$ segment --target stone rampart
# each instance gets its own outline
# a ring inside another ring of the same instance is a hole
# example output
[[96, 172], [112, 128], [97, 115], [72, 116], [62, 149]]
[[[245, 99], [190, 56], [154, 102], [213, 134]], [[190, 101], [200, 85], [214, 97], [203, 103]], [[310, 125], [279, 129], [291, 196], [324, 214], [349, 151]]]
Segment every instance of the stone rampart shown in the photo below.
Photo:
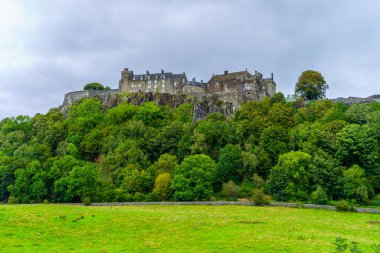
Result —
[[371, 97], [366, 98], [354, 97], [342, 98], [344, 97], [340, 97], [338, 98], [330, 99], [331, 101], [336, 102], [342, 102], [346, 105], [348, 106], [352, 104], [370, 103], [378, 102], [377, 100]]

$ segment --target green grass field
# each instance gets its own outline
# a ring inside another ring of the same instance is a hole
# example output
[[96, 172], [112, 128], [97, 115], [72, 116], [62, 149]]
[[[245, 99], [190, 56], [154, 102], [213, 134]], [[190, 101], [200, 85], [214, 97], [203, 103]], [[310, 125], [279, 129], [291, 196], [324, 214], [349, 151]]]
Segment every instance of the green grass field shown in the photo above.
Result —
[[227, 206], [134, 206], [112, 207], [96, 207], [53, 205], [0, 205], [0, 252], [190, 252], [194, 253], [203, 252], [334, 252], [333, 242], [337, 236], [341, 236], [351, 241], [356, 241], [364, 252], [374, 252], [371, 245], [380, 244], [380, 215], [373, 214], [343, 213], [333, 211], [271, 207]]

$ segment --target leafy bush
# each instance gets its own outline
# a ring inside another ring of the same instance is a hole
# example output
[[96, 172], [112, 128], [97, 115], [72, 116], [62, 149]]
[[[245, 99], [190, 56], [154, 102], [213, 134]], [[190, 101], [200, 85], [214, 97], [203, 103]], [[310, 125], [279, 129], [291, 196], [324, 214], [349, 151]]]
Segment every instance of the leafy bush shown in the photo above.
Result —
[[259, 206], [266, 205], [270, 204], [271, 200], [272, 200], [270, 196], [266, 194], [260, 189], [254, 189], [253, 191], [253, 195], [252, 200], [254, 203], [254, 204]]
[[341, 253], [348, 249], [347, 239], [345, 239], [339, 236], [338, 238], [337, 236], [334, 243], [335, 247], [335, 252], [337, 253]]
[[90, 197], [86, 197], [83, 199], [83, 203], [85, 206], [89, 206], [91, 204], [91, 200]]
[[50, 202], [46, 199], [44, 199], [43, 204], [49, 204]]
[[233, 182], [234, 181], [230, 181], [228, 182], [223, 184], [222, 193], [226, 198], [228, 200], [235, 200], [239, 197], [240, 193], [240, 187]]
[[140, 192], [136, 192], [133, 197], [133, 200], [137, 202], [140, 202], [145, 201], [145, 196], [144, 194]]
[[8, 199], [8, 204], [11, 205], [19, 203], [18, 202], [17, 198], [13, 196], [10, 196]]
[[339, 211], [355, 211], [355, 208], [349, 204], [350, 203], [345, 200], [341, 200], [336, 203], [336, 210]]
[[324, 205], [328, 203], [328, 198], [326, 193], [324, 189], [320, 186], [318, 186], [316, 190], [311, 194], [310, 201], [315, 204], [322, 205]]
[[265, 180], [261, 177], [259, 176], [255, 173], [253, 176], [253, 182], [254, 188], [259, 189], [263, 189], [265, 186]]
[[[353, 253], [361, 253], [363, 252], [359, 247], [357, 242], [353, 241], [351, 241], [351, 245], [350, 248], [347, 242], [347, 239], [346, 239], [339, 236], [337, 237], [336, 238], [334, 243], [335, 247], [335, 251], [336, 253], [340, 253], [344, 252], [348, 249]], [[375, 247], [374, 246], [374, 251], [377, 252]]]
[[252, 197], [252, 193], [254, 188], [254, 184], [252, 180], [245, 179], [240, 186], [241, 194], [240, 192], [240, 197]]

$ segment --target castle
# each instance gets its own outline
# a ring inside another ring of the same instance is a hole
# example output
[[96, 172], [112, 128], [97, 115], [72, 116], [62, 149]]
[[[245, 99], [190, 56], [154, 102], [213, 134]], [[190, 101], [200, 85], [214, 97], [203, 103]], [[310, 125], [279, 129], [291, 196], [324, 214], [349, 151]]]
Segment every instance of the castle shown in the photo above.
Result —
[[273, 79], [273, 73], [270, 78], [263, 78], [262, 74], [256, 71], [253, 75], [246, 70], [237, 72], [230, 73], [225, 70], [223, 74], [217, 75], [213, 75], [207, 83], [194, 81], [195, 79], [188, 81], [185, 73], [175, 74], [163, 70], [159, 73], [151, 73], [148, 71], [144, 74], [135, 75], [132, 71], [126, 68], [121, 72], [121, 79], [119, 82], [119, 91], [128, 93], [147, 92], [162, 93], [177, 94], [204, 94], [215, 95], [223, 99], [228, 95], [230, 95], [239, 100], [238, 102], [249, 100], [259, 101], [266, 96], [272, 96], [276, 91], [276, 84]]
[[[120, 93], [128, 94], [133, 97], [134, 95], [143, 94], [144, 100], [151, 100], [155, 97], [167, 97], [186, 98], [191, 100], [195, 107], [194, 111], [203, 111], [205, 112], [199, 113], [200, 117], [194, 117], [200, 119], [209, 112], [214, 112], [222, 109], [214, 106], [221, 103], [225, 115], [229, 115], [234, 113], [239, 108], [241, 103], [247, 101], [258, 101], [267, 96], [271, 97], [276, 91], [276, 84], [273, 79], [273, 74], [268, 78], [263, 78], [262, 74], [256, 71], [252, 74], [246, 70], [237, 72], [230, 73], [226, 71], [222, 74], [212, 76], [208, 82], [199, 82], [194, 79], [188, 80], [185, 73], [175, 74], [162, 70], [158, 73], [151, 73], [148, 71], [144, 74], [135, 75], [133, 71], [126, 68], [121, 72], [121, 76], [118, 89], [106, 90], [88, 90], [76, 91], [65, 94], [64, 101], [59, 110], [66, 112], [69, 106], [73, 103], [83, 98], [98, 97], [103, 103], [109, 107], [116, 106], [120, 101]], [[203, 103], [201, 107], [198, 106]]]

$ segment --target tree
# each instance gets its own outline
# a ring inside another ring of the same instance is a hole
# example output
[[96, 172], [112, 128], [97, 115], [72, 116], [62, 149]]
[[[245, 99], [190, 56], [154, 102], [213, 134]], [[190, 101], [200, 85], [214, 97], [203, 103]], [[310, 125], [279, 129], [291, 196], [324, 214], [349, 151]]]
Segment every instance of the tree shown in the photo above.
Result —
[[95, 194], [96, 190], [96, 167], [89, 163], [82, 166], [76, 166], [72, 169], [67, 177], [63, 177], [58, 180], [54, 184], [54, 191], [57, 196], [60, 196], [64, 202], [68, 202], [72, 201], [76, 202], [80, 202], [86, 197], [91, 197]]
[[309, 181], [309, 167], [311, 163], [311, 157], [309, 154], [299, 151], [293, 151], [279, 156], [279, 160], [276, 166], [271, 169], [270, 174], [268, 178], [267, 185], [274, 199], [282, 201], [295, 200], [304, 200], [308, 198], [308, 194], [310, 190]]
[[150, 166], [150, 169], [157, 175], [164, 173], [172, 174], [175, 168], [178, 164], [177, 163], [177, 157], [174, 155], [166, 154], [162, 154], [159, 158], [154, 164]]
[[242, 173], [243, 165], [243, 160], [241, 148], [237, 145], [228, 144], [222, 149], [221, 149], [217, 165], [217, 177], [221, 184], [232, 180], [233, 181], [238, 183], [242, 181], [243, 177]]
[[289, 139], [287, 131], [284, 127], [278, 125], [274, 125], [274, 126], [266, 128], [262, 133], [260, 137], [260, 145], [259, 147], [265, 151], [268, 155], [272, 163], [272, 165], [276, 164], [279, 155], [286, 152], [287, 150], [287, 144], [289, 141]]
[[166, 172], [165, 172], [161, 174], [156, 178], [154, 186], [153, 193], [156, 199], [160, 201], [167, 200], [169, 200], [171, 196], [172, 192], [172, 191], [170, 188], [172, 180], [172, 178], [170, 174]]
[[89, 83], [84, 86], [84, 90], [104, 90], [105, 88], [102, 84], [95, 82], [91, 83]]
[[137, 112], [133, 116], [133, 120], [139, 120], [143, 121], [145, 125], [151, 126], [155, 127], [160, 125], [161, 122], [164, 117], [164, 114], [162, 108], [158, 106], [155, 102], [146, 102], [139, 106]]
[[298, 79], [298, 82], [296, 83], [295, 92], [298, 95], [308, 100], [315, 100], [320, 99], [325, 97], [326, 90], [329, 88], [323, 76], [319, 72], [312, 70], [307, 70], [302, 73]]
[[47, 175], [43, 169], [39, 161], [33, 161], [28, 164], [26, 168], [15, 170], [15, 183], [8, 186], [8, 190], [11, 195], [15, 197], [23, 203], [27, 203], [31, 201], [36, 201], [41, 202], [44, 197], [46, 197], [47, 193], [46, 181]]
[[376, 189], [380, 189], [380, 169], [378, 165], [379, 157], [379, 146], [374, 132], [368, 125], [364, 125], [350, 124], [343, 128], [337, 135], [337, 148], [336, 156], [345, 166], [350, 167], [356, 164], [363, 168], [368, 176], [372, 177], [370, 179]]
[[313, 185], [317, 185], [323, 189], [329, 198], [338, 199], [342, 198], [343, 170], [345, 169], [341, 166], [339, 161], [326, 153], [320, 150], [313, 156], [312, 163], [310, 166], [310, 175]]
[[174, 191], [173, 199], [177, 201], [183, 201], [202, 200], [206, 198], [213, 193], [213, 189], [212, 184], [215, 180], [216, 168], [216, 164], [210, 157], [206, 155], [201, 154], [199, 155], [193, 155], [186, 158], [184, 160], [181, 164], [177, 166], [174, 172], [174, 177], [170, 188]]
[[357, 165], [355, 165], [343, 172], [344, 176], [343, 178], [344, 186], [344, 193], [346, 198], [350, 200], [352, 199], [359, 202], [369, 202], [369, 200], [373, 194], [373, 190], [371, 185], [370, 184], [366, 179], [364, 170]]
[[112, 108], [107, 111], [104, 117], [105, 119], [105, 123], [108, 125], [114, 125], [119, 124], [127, 120], [131, 119], [138, 109], [138, 107], [132, 104], [130, 104], [124, 101], [117, 106]]

